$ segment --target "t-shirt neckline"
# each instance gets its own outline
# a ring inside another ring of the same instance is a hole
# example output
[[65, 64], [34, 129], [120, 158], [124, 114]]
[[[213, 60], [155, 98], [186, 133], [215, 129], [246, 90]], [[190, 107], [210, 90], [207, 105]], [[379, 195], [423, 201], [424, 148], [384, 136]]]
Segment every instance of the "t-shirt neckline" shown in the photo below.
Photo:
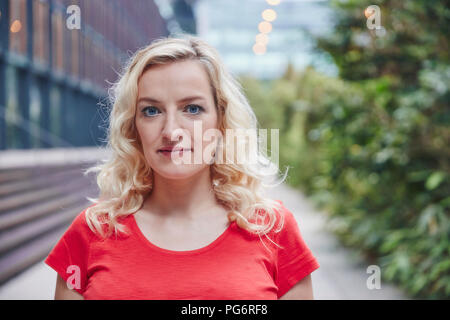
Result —
[[211, 250], [221, 243], [230, 233], [232, 228], [236, 221], [231, 222], [228, 226], [226, 230], [213, 241], [204, 247], [192, 250], [185, 250], [181, 251], [173, 250], [162, 248], [154, 244], [143, 234], [136, 221], [134, 214], [130, 214], [131, 216], [131, 224], [132, 228], [135, 232], [141, 242], [152, 249], [161, 253], [173, 255], [193, 255], [203, 253]]

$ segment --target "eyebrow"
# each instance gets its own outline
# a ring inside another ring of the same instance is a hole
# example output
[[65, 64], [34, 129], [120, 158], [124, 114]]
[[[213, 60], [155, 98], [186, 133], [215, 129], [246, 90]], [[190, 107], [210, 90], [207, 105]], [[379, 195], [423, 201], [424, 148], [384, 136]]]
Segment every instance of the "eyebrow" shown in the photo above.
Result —
[[[190, 97], [186, 97], [179, 100], [178, 103], [190, 101], [197, 100], [206, 100], [201, 96], [188, 96]], [[144, 102], [156, 103], [160, 103], [162, 102], [158, 100], [150, 97], [142, 97], [138, 99], [137, 103]]]

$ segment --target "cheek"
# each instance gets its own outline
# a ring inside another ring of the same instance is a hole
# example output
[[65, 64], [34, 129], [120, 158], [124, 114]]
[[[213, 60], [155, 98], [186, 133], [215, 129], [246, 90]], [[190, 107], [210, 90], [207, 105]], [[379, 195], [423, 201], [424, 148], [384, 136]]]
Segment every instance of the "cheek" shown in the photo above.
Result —
[[[218, 123], [216, 118], [213, 118], [206, 121], [203, 123], [202, 142], [203, 149], [205, 152], [211, 149], [212, 151], [211, 146], [214, 145], [214, 147], [217, 143], [217, 139], [220, 138], [216, 135], [222, 136], [221, 135], [218, 131]], [[216, 129], [214, 130], [211, 129]]]
[[137, 133], [141, 142], [144, 151], [150, 147], [151, 147], [155, 140], [157, 135], [155, 130], [149, 126], [146, 126], [138, 123], [136, 127], [137, 129]]
[[215, 114], [208, 117], [209, 118], [204, 119], [203, 124], [203, 131], [205, 131], [208, 129], [218, 129], [218, 125], [219, 125], [218, 121], [217, 114]]
[[203, 119], [201, 122], [201, 133], [200, 135], [198, 134], [200, 127], [198, 127], [195, 130], [193, 125], [192, 128], [189, 128], [189, 132], [191, 133], [193, 138], [192, 140], [197, 142], [202, 140], [204, 145], [208, 136], [207, 138], [206, 132], [212, 129], [218, 129], [217, 125], [217, 121], [216, 118], [212, 118]]

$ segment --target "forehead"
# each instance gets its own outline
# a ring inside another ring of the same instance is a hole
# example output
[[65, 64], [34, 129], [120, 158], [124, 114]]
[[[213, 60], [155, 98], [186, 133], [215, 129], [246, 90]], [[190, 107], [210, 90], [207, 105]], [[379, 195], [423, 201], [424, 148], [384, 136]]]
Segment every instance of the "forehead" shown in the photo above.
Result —
[[204, 67], [200, 62], [193, 60], [188, 60], [186, 61], [174, 62], [162, 65], [155, 65], [151, 67], [142, 74], [138, 82], [139, 96], [146, 95], [154, 95], [163, 94], [170, 92], [174, 94], [178, 93], [182, 95], [186, 93], [191, 94], [194, 92], [201, 93], [205, 95], [211, 94], [210, 84], [208, 75]]

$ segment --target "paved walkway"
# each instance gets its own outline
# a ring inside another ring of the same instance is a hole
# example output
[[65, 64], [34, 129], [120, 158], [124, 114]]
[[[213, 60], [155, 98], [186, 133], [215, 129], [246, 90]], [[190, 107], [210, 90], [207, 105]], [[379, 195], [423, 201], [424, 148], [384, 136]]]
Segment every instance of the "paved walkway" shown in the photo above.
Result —
[[[401, 291], [394, 287], [382, 282], [381, 289], [368, 290], [366, 283], [369, 276], [366, 272], [368, 264], [362, 261], [348, 250], [341, 247], [337, 242], [334, 236], [324, 230], [325, 221], [322, 215], [316, 211], [312, 207], [301, 193], [283, 185], [269, 191], [271, 198], [282, 200], [285, 206], [296, 216], [303, 238], [318, 260], [321, 267], [312, 273], [313, 288], [315, 299], [345, 300], [352, 299], [387, 299], [391, 300], [408, 299]], [[14, 279], [0, 287], [0, 300], [13, 299], [53, 299], [56, 277], [56, 272], [42, 262], [40, 262]]]

